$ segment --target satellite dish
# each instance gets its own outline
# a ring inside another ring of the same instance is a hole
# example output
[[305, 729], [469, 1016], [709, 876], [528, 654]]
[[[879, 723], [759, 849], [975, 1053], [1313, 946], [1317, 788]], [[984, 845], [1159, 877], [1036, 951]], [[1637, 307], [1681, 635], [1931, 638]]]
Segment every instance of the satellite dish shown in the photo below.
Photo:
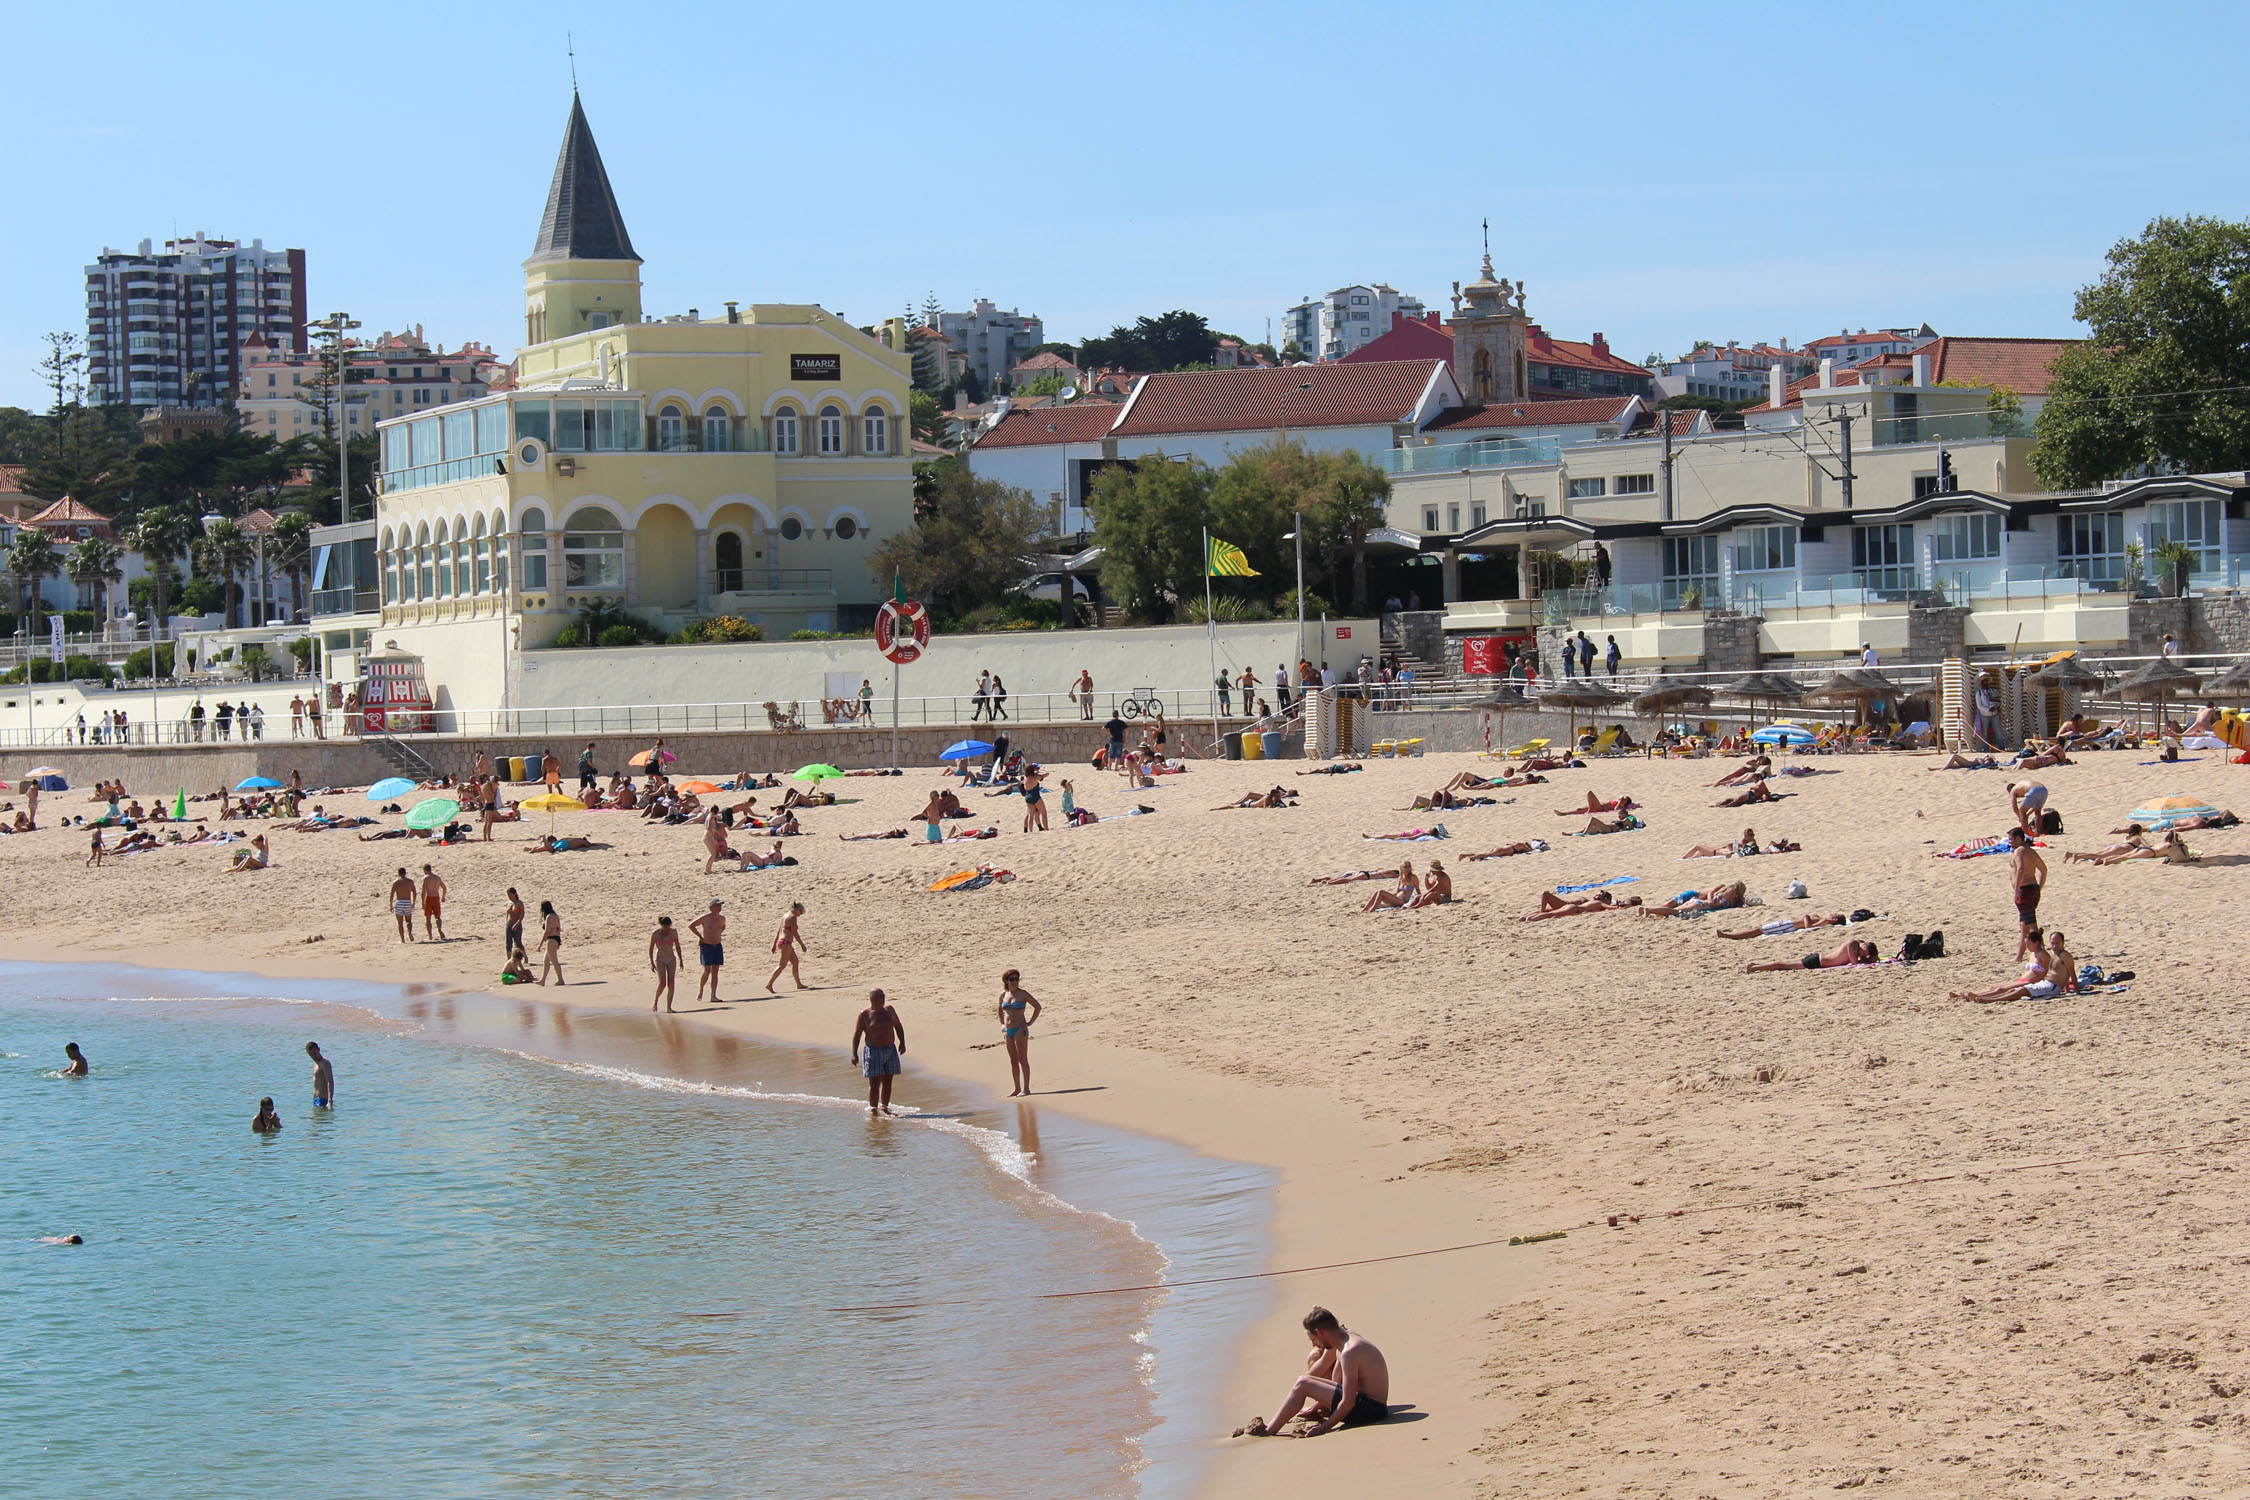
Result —
[[1068, 402], [1077, 398], [1081, 393], [1076, 385], [1071, 385], [1063, 388], [1059, 394], [1062, 401]]

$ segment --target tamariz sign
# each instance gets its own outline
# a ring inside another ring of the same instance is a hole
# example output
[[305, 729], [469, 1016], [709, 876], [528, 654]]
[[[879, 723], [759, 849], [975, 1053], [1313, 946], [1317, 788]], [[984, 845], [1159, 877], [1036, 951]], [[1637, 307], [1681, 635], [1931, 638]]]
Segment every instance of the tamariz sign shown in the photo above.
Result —
[[840, 354], [791, 354], [790, 359], [790, 373], [792, 381], [834, 381], [840, 379]]

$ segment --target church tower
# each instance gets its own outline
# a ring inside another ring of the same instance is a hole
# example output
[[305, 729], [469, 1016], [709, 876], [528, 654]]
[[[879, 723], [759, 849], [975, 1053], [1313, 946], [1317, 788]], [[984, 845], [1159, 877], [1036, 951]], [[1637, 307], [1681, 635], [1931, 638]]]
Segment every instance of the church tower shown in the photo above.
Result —
[[639, 322], [641, 315], [640, 257], [634, 251], [576, 90], [534, 250], [525, 263], [526, 344], [540, 344], [616, 324]]
[[1521, 286], [1496, 278], [1488, 250], [1478, 280], [1465, 287], [1454, 283], [1454, 309], [1447, 325], [1453, 336], [1453, 376], [1468, 401], [1482, 405], [1495, 405], [1530, 400], [1526, 347], [1528, 323]]

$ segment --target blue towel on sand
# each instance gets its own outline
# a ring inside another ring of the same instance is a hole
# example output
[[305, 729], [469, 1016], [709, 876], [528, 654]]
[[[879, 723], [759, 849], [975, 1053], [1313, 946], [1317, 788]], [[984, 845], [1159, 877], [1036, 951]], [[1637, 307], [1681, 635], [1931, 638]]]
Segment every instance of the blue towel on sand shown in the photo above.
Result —
[[1599, 889], [1610, 886], [1637, 881], [1638, 877], [1626, 875], [1583, 884], [1555, 886], [1556, 895]]

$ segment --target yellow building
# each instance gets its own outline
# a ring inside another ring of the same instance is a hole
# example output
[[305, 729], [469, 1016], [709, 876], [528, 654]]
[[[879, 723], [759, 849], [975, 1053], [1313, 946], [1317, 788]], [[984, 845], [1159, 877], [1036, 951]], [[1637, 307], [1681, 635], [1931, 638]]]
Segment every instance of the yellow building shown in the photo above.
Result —
[[731, 614], [761, 625], [771, 640], [799, 629], [864, 628], [883, 594], [867, 565], [876, 542], [912, 524], [912, 486], [907, 428], [910, 361], [817, 305], [725, 304], [723, 313], [650, 316], [643, 312], [640, 267], [584, 113], [576, 96], [525, 279], [525, 337], [513, 390], [380, 426], [382, 482], [376, 523], [382, 638], [424, 657], [454, 703], [500, 706], [519, 652], [537, 652], [586, 607], [612, 600], [667, 633], [703, 616]]

